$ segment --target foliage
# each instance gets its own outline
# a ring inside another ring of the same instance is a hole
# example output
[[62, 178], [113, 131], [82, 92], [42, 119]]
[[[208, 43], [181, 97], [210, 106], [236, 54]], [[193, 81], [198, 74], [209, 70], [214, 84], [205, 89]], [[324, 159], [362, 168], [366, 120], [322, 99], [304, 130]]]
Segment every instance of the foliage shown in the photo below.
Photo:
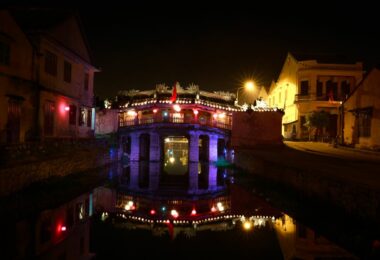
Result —
[[306, 123], [303, 125], [309, 129], [309, 138], [311, 138], [311, 135], [313, 131], [314, 133], [314, 137], [315, 141], [318, 137], [320, 137], [323, 132], [324, 128], [328, 127], [329, 123], [329, 113], [326, 112], [322, 110], [323, 111], [314, 111], [310, 114], [308, 115], [306, 119]]

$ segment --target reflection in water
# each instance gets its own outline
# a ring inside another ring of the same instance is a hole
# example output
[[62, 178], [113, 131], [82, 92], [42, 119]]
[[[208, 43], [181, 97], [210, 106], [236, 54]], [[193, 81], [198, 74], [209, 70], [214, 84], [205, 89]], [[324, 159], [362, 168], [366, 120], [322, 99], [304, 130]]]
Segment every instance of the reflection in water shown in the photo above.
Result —
[[[297, 222], [289, 216], [272, 207], [267, 201], [232, 183], [233, 174], [225, 169], [218, 169], [208, 164], [189, 163], [185, 175], [172, 175], [163, 170], [164, 166], [159, 163], [131, 163], [130, 165], [110, 170], [108, 174], [112, 181], [74, 198], [70, 198], [63, 204], [45, 209], [14, 222], [8, 220], [5, 229], [6, 244], [5, 258], [80, 259], [89, 258], [95, 254], [100, 258], [112, 259], [118, 257], [137, 256], [141, 258], [162, 256], [177, 257], [200, 257], [206, 252], [209, 257], [224, 257], [226, 253], [233, 253], [236, 259], [245, 257], [275, 259], [310, 259], [355, 258], [315, 232]], [[94, 213], [93, 221], [90, 247], [90, 218]]]
[[[93, 198], [91, 193], [85, 193], [75, 198], [70, 200], [59, 206], [43, 210], [26, 218], [15, 221], [8, 219], [7, 226], [2, 228], [2, 236], [8, 239], [3, 244], [5, 250], [2, 250], [2, 259], [28, 259], [36, 257], [40, 259], [87, 259], [94, 255], [90, 253], [89, 245], [90, 241], [90, 218], [93, 213]], [[33, 202], [37, 204], [42, 202]]]
[[293, 219], [284, 213], [281, 217], [276, 220], [274, 226], [283, 255], [285, 259], [354, 259], [356, 258], [341, 248], [332, 243], [322, 236]]

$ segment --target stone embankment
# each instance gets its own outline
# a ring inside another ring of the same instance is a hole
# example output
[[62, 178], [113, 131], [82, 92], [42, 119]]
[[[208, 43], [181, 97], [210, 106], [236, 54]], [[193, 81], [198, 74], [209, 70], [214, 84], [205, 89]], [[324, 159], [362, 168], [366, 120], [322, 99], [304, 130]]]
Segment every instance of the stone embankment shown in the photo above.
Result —
[[373, 220], [380, 224], [380, 162], [348, 159], [308, 153], [290, 148], [284, 145], [284, 146], [254, 148], [237, 150], [235, 154], [235, 164], [243, 170], [295, 189], [307, 196], [314, 197], [324, 200], [342, 208], [351, 213], [358, 216]]
[[[118, 148], [112, 148], [106, 143], [93, 143], [89, 144], [73, 144], [69, 146], [61, 145], [57, 146], [55, 150], [44, 147], [37, 153], [31, 152], [28, 148], [26, 153], [19, 153], [19, 155], [26, 154], [25, 159], [19, 158], [12, 158], [12, 156], [8, 156], [9, 159], [3, 160], [0, 169], [0, 196], [5, 196], [29, 186], [30, 184], [45, 180], [51, 177], [61, 177], [102, 167], [119, 160], [120, 158], [120, 152]], [[14, 154], [18, 152], [12, 150], [6, 154]]]

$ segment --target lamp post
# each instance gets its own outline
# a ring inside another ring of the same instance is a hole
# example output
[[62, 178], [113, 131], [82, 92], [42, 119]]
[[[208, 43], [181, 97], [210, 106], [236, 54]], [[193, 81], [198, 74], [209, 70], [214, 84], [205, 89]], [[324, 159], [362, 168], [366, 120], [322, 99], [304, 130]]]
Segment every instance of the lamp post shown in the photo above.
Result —
[[253, 91], [255, 86], [254, 82], [250, 80], [251, 81], [246, 81], [244, 84], [244, 86], [238, 88], [237, 90], [236, 97], [236, 102], [235, 100], [236, 105], [238, 105], [238, 101], [239, 103], [238, 98], [239, 90], [244, 88], [245, 89], [249, 91]]

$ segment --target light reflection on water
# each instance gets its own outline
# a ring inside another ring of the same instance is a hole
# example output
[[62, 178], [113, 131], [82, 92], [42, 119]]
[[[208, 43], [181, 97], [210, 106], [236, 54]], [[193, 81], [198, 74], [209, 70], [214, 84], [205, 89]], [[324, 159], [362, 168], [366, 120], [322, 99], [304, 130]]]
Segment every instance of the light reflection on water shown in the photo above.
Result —
[[21, 259], [35, 257], [49, 259], [69, 259], [90, 258], [95, 254], [100, 258], [108, 259], [132, 256], [137, 256], [141, 258], [162, 256], [188, 258], [206, 254], [207, 256], [222, 257], [227, 253], [234, 253], [236, 260], [248, 256], [264, 259], [335, 257], [352, 258], [350, 254], [270, 205], [265, 199], [255, 196], [249, 191], [233, 183], [234, 173], [226, 169], [219, 169], [212, 165], [206, 164], [189, 163], [186, 172], [178, 175], [165, 171], [164, 165], [157, 163], [133, 163], [110, 168], [107, 173], [108, 181], [103, 185], [74, 198], [69, 199], [66, 203], [43, 210], [31, 218], [23, 219], [5, 229], [5, 234], [12, 234], [13, 240], [8, 242], [9, 254]]

